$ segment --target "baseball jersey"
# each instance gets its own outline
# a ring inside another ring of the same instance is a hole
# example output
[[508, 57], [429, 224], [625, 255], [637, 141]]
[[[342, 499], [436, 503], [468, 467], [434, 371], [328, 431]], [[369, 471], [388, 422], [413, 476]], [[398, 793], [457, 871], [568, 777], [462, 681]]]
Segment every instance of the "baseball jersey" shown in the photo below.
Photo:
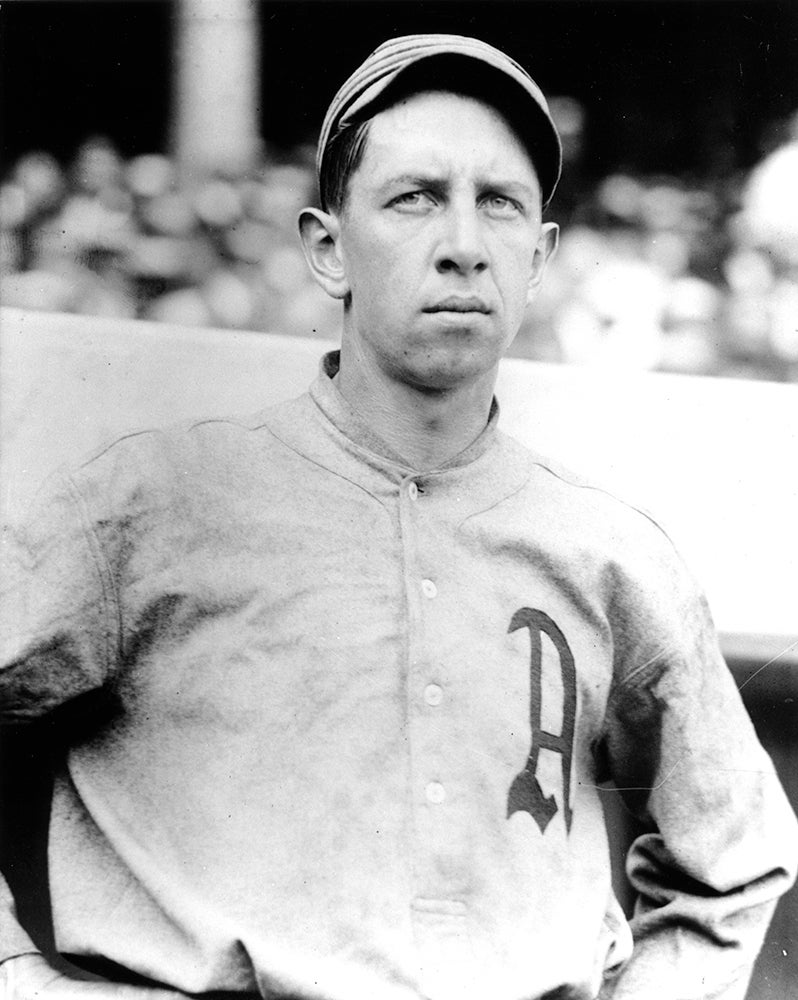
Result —
[[[59, 952], [81, 958], [99, 956], [150, 980], [190, 993], [216, 990], [331, 1000], [594, 998], [680, 997], [741, 997], [774, 902], [795, 875], [795, 820], [719, 653], [706, 605], [665, 534], [649, 517], [534, 455], [497, 430], [497, 406], [480, 438], [445, 466], [419, 475], [373, 434], [337, 391], [333, 354], [308, 394], [248, 419], [212, 420], [124, 437], [54, 482], [26, 537], [17, 607], [5, 637], [0, 699], [5, 720], [34, 718], [78, 696], [102, 691], [107, 711], [73, 745], [54, 785], [49, 860], [54, 931]], [[613, 895], [602, 799], [612, 778], [647, 829], [629, 851], [629, 875], [640, 897], [630, 925]], [[33, 949], [8, 906], [0, 924], [4, 958]]]

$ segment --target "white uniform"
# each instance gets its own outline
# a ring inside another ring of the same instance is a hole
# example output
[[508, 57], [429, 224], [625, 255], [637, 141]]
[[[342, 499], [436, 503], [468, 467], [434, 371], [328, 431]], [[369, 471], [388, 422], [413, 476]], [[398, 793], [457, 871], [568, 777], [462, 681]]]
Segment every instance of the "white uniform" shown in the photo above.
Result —
[[[706, 607], [664, 533], [647, 516], [559, 471], [496, 430], [496, 411], [481, 438], [442, 469], [417, 476], [364, 426], [335, 389], [333, 355], [310, 394], [245, 421], [206, 421], [183, 430], [132, 435], [103, 450], [58, 484], [29, 539], [33, 585], [3, 661], [0, 696], [6, 720], [36, 716], [80, 693], [101, 690], [112, 697], [115, 714], [72, 749], [54, 795], [50, 856], [54, 928], [61, 952], [103, 958], [182, 991], [235, 990], [333, 1000], [592, 998], [602, 987], [615, 998], [740, 997], [774, 903], [795, 871], [795, 821], [719, 654]], [[632, 846], [629, 871], [641, 897], [631, 934], [612, 893], [600, 783], [611, 776], [652, 829]], [[6, 958], [32, 947], [8, 913], [2, 932]]]

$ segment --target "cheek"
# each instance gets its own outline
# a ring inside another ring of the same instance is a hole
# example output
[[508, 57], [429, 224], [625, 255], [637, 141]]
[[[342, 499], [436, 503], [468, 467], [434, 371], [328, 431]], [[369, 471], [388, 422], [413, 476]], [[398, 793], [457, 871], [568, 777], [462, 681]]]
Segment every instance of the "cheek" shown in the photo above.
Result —
[[497, 265], [495, 269], [496, 281], [504, 297], [514, 299], [526, 299], [527, 291], [533, 275], [534, 263], [534, 252], [530, 252], [527, 243], [503, 245], [497, 259]]
[[403, 304], [410, 307], [412, 298], [417, 298], [425, 278], [425, 270], [419, 253], [411, 246], [388, 244], [373, 240], [359, 246], [350, 271], [353, 303], [359, 296], [361, 307], [374, 311], [394, 310]]
[[379, 238], [379, 234], [363, 233], [346, 241], [344, 252], [344, 265], [353, 282], [365, 288], [371, 285], [377, 287], [391, 275], [396, 265], [397, 254], [396, 249], [390, 242]]

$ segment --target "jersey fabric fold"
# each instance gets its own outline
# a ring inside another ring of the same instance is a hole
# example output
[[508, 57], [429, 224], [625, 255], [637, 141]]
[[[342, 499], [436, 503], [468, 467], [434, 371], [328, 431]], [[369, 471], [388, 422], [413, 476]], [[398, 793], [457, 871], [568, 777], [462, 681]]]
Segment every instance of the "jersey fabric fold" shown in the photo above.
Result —
[[[309, 394], [246, 419], [215, 420], [124, 437], [51, 483], [8, 578], [0, 703], [7, 722], [39, 717], [79, 695], [101, 690], [112, 709], [72, 746], [54, 787], [49, 860], [55, 938], [62, 954], [106, 959], [138, 975], [192, 994], [220, 990], [324, 1000], [529, 1000], [535, 998], [741, 998], [775, 900], [795, 875], [795, 820], [718, 650], [706, 603], [665, 534], [651, 518], [523, 448], [497, 430], [497, 407], [480, 439], [440, 470], [415, 473], [363, 424], [336, 389], [336, 355], [330, 355]], [[610, 778], [647, 828], [630, 851], [627, 871], [640, 897], [630, 925], [613, 896], [602, 802]], [[0, 921], [1, 958], [33, 950], [8, 901]]]

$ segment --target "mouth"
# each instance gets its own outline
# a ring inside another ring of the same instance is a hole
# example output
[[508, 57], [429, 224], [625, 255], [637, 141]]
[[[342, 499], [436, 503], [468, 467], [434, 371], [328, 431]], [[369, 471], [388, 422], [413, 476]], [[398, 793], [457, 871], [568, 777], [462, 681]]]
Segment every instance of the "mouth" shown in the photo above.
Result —
[[476, 313], [488, 315], [491, 311], [487, 304], [481, 299], [475, 296], [464, 297], [460, 296], [450, 296], [437, 303], [422, 310], [426, 313], [458, 313], [463, 314]]

